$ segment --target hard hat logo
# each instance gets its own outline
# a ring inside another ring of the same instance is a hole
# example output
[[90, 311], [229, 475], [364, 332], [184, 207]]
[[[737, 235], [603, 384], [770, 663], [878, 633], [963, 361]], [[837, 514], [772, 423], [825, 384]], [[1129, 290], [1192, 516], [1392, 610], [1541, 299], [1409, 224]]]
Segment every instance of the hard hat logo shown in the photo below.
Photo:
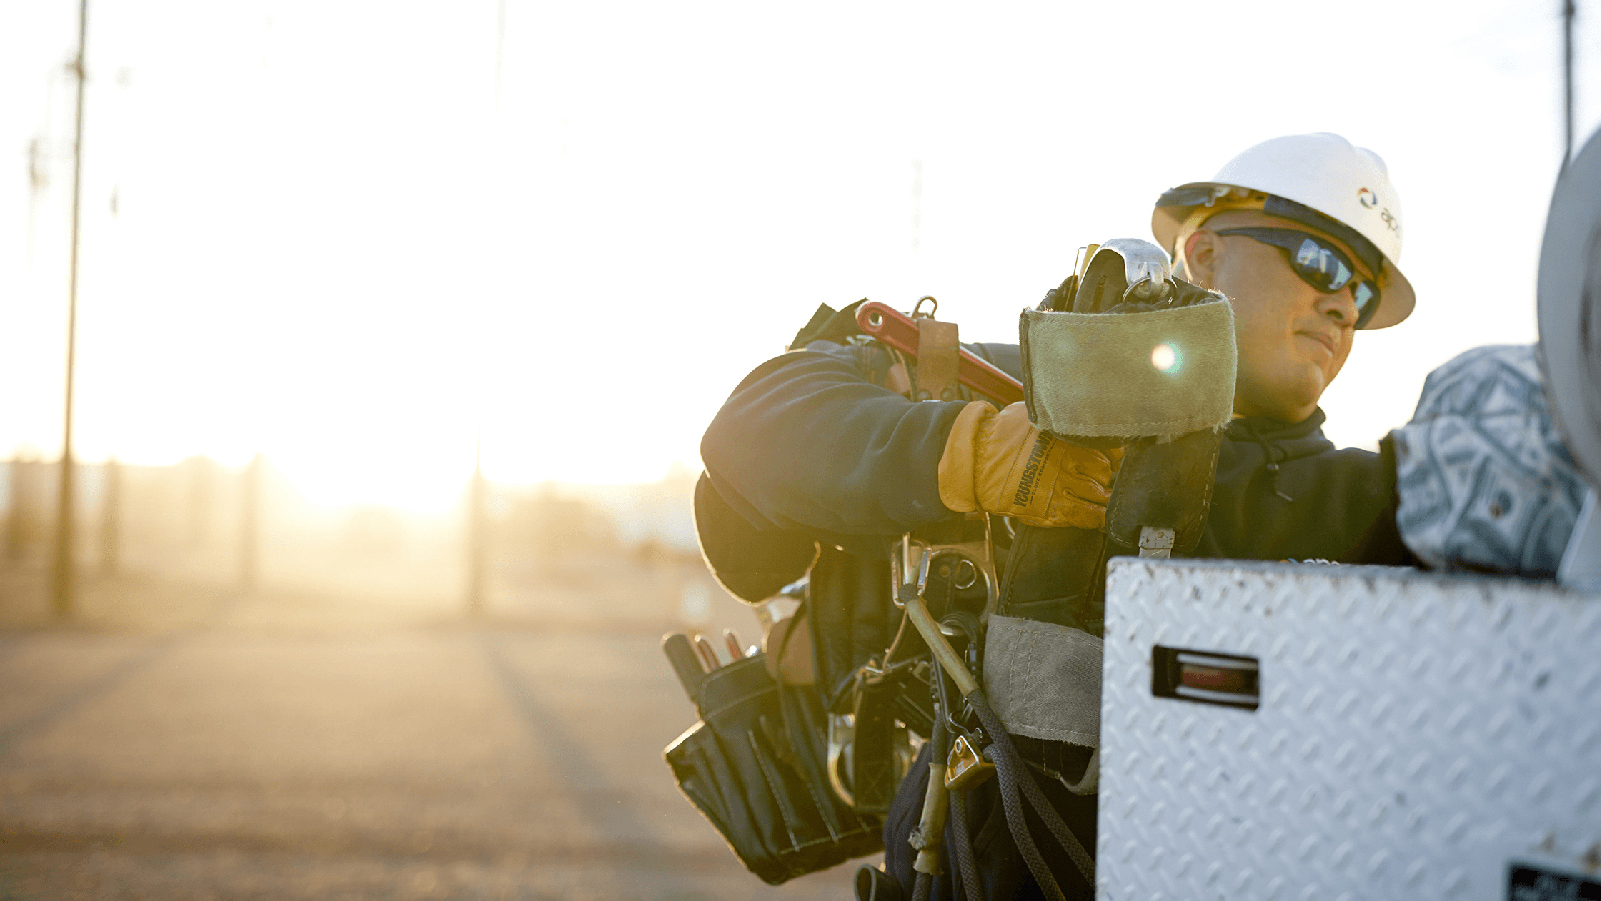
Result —
[[1400, 231], [1400, 226], [1398, 220], [1391, 213], [1388, 209], [1382, 211], [1380, 218], [1391, 231], [1399, 235]]
[[1362, 206], [1369, 209], [1375, 208], [1378, 204], [1377, 198], [1373, 191], [1366, 187], [1362, 187], [1358, 193], [1358, 199]]

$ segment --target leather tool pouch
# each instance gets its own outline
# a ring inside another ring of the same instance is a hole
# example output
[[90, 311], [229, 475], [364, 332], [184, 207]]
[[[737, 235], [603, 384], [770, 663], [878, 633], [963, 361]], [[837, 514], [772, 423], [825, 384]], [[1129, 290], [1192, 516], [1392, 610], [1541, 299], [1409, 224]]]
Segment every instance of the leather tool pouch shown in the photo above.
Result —
[[893, 636], [900, 617], [890, 598], [891, 577], [887, 559], [867, 559], [829, 547], [823, 547], [810, 571], [807, 601], [810, 617], [818, 683], [830, 697], [836, 697], [855, 676], [860, 667], [876, 656], [881, 656]]
[[817, 694], [807, 687], [780, 687], [767, 672], [763, 653], [712, 670], [700, 683], [694, 698], [702, 720], [665, 748], [664, 755], [684, 796], [711, 822], [746, 867], [768, 884], [774, 885], [882, 850], [882, 818], [853, 811], [831, 791], [826, 771], [825, 712]]
[[899, 617], [889, 597], [890, 579], [888, 561], [866, 559], [825, 547], [811, 569], [808, 602], [818, 686], [827, 696], [829, 709], [827, 761], [835, 792], [857, 811], [878, 815], [887, 811], [902, 774], [895, 760], [898, 732], [891, 708], [896, 686], [864, 676], [867, 667], [882, 659]]

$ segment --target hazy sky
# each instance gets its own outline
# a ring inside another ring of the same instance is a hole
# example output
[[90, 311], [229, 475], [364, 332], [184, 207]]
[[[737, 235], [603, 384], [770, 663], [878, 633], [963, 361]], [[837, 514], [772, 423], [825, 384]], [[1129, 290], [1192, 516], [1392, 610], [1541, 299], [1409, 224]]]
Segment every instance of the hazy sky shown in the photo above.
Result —
[[[1336, 442], [1366, 446], [1408, 418], [1427, 371], [1471, 345], [1534, 340], [1533, 272], [1562, 143], [1560, 0], [1467, 0], [1463, 2], [988, 4], [531, 2], [507, 0], [498, 93], [496, 0], [426, 4], [271, 0], [93, 0], [90, 23], [76, 429], [80, 459], [166, 462], [201, 452], [235, 463], [260, 450], [325, 498], [441, 506], [456, 496], [480, 435], [488, 475], [505, 480], [650, 481], [678, 460], [696, 469], [698, 435], [727, 392], [756, 363], [780, 350], [819, 302], [838, 307], [864, 296], [906, 307], [930, 293], [969, 340], [1016, 340], [1016, 314], [1068, 274], [1077, 246], [1117, 236], [1149, 237], [1150, 203], [1167, 186], [1206, 178], [1239, 149], [1275, 134], [1333, 130], [1383, 155], [1405, 206], [1402, 267], [1418, 292], [1418, 311], [1401, 327], [1364, 335], [1324, 404]], [[0, 376], [10, 389], [0, 410], [0, 452], [60, 453], [67, 270], [76, 3], [35, 1], [0, 4]], [[1580, 0], [1577, 94], [1580, 141], [1601, 121], [1601, 11]], [[29, 145], [39, 139], [42, 186], [30, 188]]]

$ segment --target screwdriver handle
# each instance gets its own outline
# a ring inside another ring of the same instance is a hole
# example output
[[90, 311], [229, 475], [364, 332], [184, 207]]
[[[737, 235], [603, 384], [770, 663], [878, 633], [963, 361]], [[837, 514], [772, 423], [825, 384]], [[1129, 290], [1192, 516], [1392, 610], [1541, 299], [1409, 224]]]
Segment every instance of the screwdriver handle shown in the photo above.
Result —
[[696, 649], [687, 635], [683, 633], [669, 633], [662, 638], [662, 649], [687, 695], [694, 701], [706, 673]]

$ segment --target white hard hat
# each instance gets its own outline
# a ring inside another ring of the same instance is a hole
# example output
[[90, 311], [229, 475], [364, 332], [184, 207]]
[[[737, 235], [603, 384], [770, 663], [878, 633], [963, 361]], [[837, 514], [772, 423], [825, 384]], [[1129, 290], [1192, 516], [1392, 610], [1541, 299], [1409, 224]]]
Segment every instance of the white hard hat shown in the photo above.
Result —
[[1364, 328], [1382, 328], [1402, 322], [1416, 305], [1413, 289], [1398, 267], [1402, 235], [1401, 204], [1382, 159], [1373, 151], [1356, 147], [1342, 137], [1328, 132], [1274, 138], [1249, 148], [1226, 163], [1211, 181], [1188, 183], [1164, 193], [1158, 201], [1151, 222], [1156, 241], [1173, 255], [1176, 240], [1185, 223], [1229, 209], [1255, 209], [1313, 227], [1347, 243], [1379, 277], [1380, 305]]

